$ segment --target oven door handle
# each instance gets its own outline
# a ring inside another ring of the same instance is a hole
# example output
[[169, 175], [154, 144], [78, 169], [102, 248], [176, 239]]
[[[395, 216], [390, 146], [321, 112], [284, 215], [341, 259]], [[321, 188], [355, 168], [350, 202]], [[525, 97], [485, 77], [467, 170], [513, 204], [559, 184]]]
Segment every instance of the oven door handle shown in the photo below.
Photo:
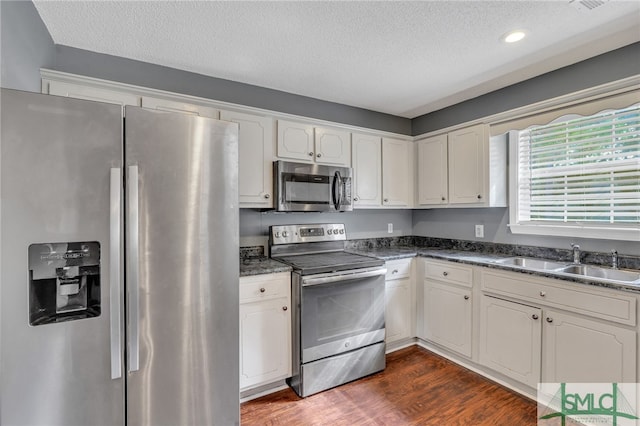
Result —
[[372, 270], [362, 272], [341, 274], [319, 277], [311, 277], [302, 279], [302, 286], [304, 287], [325, 284], [338, 282], [343, 281], [361, 279], [379, 276], [386, 275], [388, 269], [384, 268]]

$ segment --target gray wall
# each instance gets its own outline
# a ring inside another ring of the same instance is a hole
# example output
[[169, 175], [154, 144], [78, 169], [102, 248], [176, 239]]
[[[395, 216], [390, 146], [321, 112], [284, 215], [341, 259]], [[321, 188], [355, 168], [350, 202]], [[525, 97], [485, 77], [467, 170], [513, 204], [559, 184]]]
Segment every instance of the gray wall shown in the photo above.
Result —
[[[413, 235], [412, 210], [360, 210], [351, 212], [335, 213], [278, 213], [271, 211], [263, 212], [253, 209], [240, 209], [240, 237], [248, 237], [267, 236], [269, 225], [323, 223], [344, 223], [346, 227], [348, 238], [352, 239], [363, 238]], [[391, 234], [387, 233], [387, 223], [393, 223], [394, 232]]]
[[[509, 208], [478, 208], [476, 209], [449, 209], [415, 210], [413, 214], [413, 235], [476, 241], [558, 248], [569, 249], [572, 242], [579, 244], [584, 251], [605, 252], [615, 249], [624, 254], [640, 256], [640, 243], [636, 242], [547, 236], [516, 235], [511, 233], [508, 227], [509, 219]], [[484, 224], [485, 238], [475, 238], [475, 224]]]
[[55, 46], [32, 1], [0, 1], [0, 87], [36, 92], [40, 92], [40, 79], [39, 68], [44, 67], [50, 67], [54, 64], [55, 52]]
[[412, 124], [412, 135], [418, 135], [531, 104], [635, 75], [640, 74], [640, 41], [624, 47], [542, 75], [478, 97], [413, 119]]
[[61, 71], [158, 89], [260, 108], [352, 125], [409, 135], [411, 131], [411, 123], [409, 119], [340, 104], [329, 102], [270, 89], [202, 75], [134, 60], [58, 45], [56, 49], [56, 59], [53, 69]]

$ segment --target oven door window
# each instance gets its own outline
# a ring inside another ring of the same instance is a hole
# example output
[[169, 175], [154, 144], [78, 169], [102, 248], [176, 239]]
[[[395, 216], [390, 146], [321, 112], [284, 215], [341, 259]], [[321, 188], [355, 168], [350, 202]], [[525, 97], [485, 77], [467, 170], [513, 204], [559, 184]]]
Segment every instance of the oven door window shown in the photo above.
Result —
[[349, 350], [372, 343], [371, 339], [380, 340], [380, 336], [384, 337], [384, 275], [375, 277], [356, 280], [347, 280], [334, 283], [303, 287], [301, 301], [301, 341], [304, 363], [309, 361]]

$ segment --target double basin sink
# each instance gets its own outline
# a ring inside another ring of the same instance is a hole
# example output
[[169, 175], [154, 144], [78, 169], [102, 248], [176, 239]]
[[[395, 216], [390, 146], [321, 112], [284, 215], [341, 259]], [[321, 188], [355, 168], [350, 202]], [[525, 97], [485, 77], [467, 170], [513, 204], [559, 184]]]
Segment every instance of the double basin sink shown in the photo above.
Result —
[[547, 272], [563, 276], [575, 276], [605, 281], [612, 281], [625, 284], [640, 285], [640, 272], [581, 264], [569, 264], [550, 260], [521, 257], [512, 257], [498, 260], [495, 262], [502, 265]]

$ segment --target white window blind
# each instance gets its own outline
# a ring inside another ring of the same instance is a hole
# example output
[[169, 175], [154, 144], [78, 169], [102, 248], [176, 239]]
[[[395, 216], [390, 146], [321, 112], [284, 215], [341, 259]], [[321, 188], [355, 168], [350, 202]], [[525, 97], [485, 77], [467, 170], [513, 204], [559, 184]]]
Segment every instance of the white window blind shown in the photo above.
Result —
[[626, 228], [635, 231], [640, 223], [640, 104], [626, 108], [557, 122], [520, 131], [518, 138], [518, 188], [517, 223], [535, 225], [567, 224], [585, 226]]

